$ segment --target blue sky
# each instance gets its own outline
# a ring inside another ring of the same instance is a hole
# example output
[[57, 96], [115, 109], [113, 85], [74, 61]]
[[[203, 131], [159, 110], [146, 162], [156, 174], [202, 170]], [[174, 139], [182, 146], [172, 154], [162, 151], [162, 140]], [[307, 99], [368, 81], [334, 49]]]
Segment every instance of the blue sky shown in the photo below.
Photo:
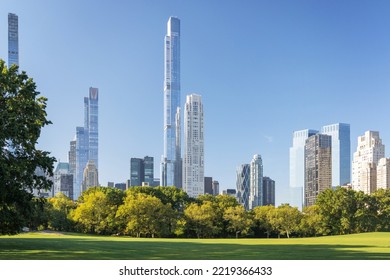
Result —
[[83, 126], [83, 97], [87, 95], [89, 86], [99, 87], [99, 146], [100, 184], [105, 185], [107, 181], [124, 182], [129, 176], [129, 157], [153, 156], [155, 160], [155, 176], [159, 177], [159, 164], [163, 149], [163, 41], [169, 15], [181, 18], [181, 31], [182, 105], [187, 94], [196, 93], [202, 95], [205, 113], [205, 174], [219, 181], [221, 189], [235, 188], [235, 170], [238, 165], [249, 162], [255, 153], [262, 154], [265, 174], [276, 181], [277, 203], [287, 201], [286, 191], [289, 177], [289, 151], [293, 131], [308, 128], [319, 129], [324, 125], [340, 122], [351, 123], [352, 152], [356, 150], [357, 137], [367, 130], [379, 130], [385, 146], [390, 146], [389, 112], [390, 98], [390, 5], [389, 1], [242, 0], [158, 1], [147, 0], [127, 1], [3, 0], [0, 5], [0, 57], [7, 60], [7, 13], [11, 12], [19, 15], [20, 65], [36, 82], [41, 93], [48, 98], [48, 118], [54, 123], [43, 130], [39, 146], [66, 162], [69, 145], [75, 134], [75, 126]]

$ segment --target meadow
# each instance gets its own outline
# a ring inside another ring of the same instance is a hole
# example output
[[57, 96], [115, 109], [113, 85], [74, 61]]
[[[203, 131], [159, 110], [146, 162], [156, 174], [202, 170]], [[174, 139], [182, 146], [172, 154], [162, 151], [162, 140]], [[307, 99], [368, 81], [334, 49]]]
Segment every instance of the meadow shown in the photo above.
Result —
[[370, 233], [309, 238], [273, 239], [151, 239], [121, 237], [113, 237], [51, 232], [37, 232], [35, 233], [25, 233], [13, 236], [0, 236], [0, 259], [7, 260], [73, 260], [77, 259], [88, 260], [129, 260], [133, 259], [144, 260], [228, 260], [232, 259], [243, 260], [365, 260], [371, 259], [376, 260], [390, 259], [390, 233]]

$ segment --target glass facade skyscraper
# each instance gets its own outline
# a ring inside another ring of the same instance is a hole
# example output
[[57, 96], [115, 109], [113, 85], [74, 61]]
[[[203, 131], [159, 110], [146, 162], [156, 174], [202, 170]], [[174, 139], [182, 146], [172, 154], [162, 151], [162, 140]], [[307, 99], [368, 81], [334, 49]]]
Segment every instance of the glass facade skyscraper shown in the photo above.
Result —
[[332, 139], [332, 185], [333, 187], [346, 185], [351, 182], [351, 155], [350, 132], [350, 125], [343, 123], [339, 123], [330, 125], [323, 126], [321, 130], [321, 134], [331, 135]]
[[170, 17], [167, 24], [167, 33], [164, 42], [164, 153], [162, 157], [161, 168], [161, 180], [162, 186], [175, 186], [180, 188], [182, 183], [181, 162], [180, 125], [180, 92], [181, 88], [180, 83], [180, 20], [175, 17]]
[[248, 202], [249, 209], [253, 209], [258, 206], [262, 206], [263, 204], [263, 165], [261, 155], [255, 154], [250, 164], [250, 185], [249, 204]]
[[16, 14], [10, 13], [8, 15], [8, 67], [9, 67], [13, 64], [19, 65], [19, 53], [18, 26], [18, 17]]
[[92, 161], [98, 171], [98, 88], [89, 87], [89, 96], [84, 98], [84, 127], [76, 127], [76, 140], [71, 142], [71, 149], [69, 156], [72, 154], [72, 148], [75, 144], [75, 159], [74, 182], [74, 199], [76, 200], [80, 195], [82, 186], [84, 169], [86, 168], [88, 161]]
[[305, 157], [304, 158], [305, 150], [305, 143], [307, 138], [318, 133], [318, 130], [308, 129], [297, 131], [293, 131], [293, 144], [289, 151], [290, 155], [290, 164], [289, 168], [290, 180], [290, 204], [295, 207], [302, 208], [303, 202], [303, 191], [305, 179], [304, 163]]
[[236, 180], [237, 198], [238, 202], [244, 206], [246, 210], [249, 210], [249, 206], [250, 184], [250, 164], [243, 164], [237, 168], [236, 175]]
[[87, 107], [88, 114], [87, 118], [86, 127], [88, 131], [89, 136], [88, 144], [89, 154], [88, 159], [93, 161], [97, 169], [99, 170], [98, 151], [98, 89], [96, 88], [90, 87], [89, 90], [88, 106]]
[[138, 158], [131, 158], [130, 161], [130, 186], [142, 186], [143, 183], [147, 183], [150, 186], [154, 186], [154, 159], [153, 157], [145, 156], [144, 159]]

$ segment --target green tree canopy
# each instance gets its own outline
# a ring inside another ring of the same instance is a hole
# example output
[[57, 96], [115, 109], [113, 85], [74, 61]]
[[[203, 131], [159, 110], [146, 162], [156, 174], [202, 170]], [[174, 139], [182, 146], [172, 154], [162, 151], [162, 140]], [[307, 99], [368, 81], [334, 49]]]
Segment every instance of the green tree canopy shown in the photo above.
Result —
[[237, 206], [231, 206], [227, 207], [224, 211], [223, 217], [226, 222], [227, 220], [227, 230], [235, 234], [235, 237], [238, 238], [240, 234], [244, 235], [248, 233], [250, 229], [252, 224], [252, 220], [250, 216], [250, 212], [247, 212], [244, 207], [245, 206], [239, 205]]
[[254, 208], [253, 211], [254, 226], [259, 230], [266, 233], [267, 237], [268, 239], [273, 229], [271, 222], [270, 223], [271, 212], [274, 211], [275, 207], [271, 205], [266, 205], [268, 206], [259, 206]]
[[118, 218], [120, 225], [120, 230], [122, 233], [139, 237], [144, 236], [149, 236], [153, 237], [158, 236], [162, 237], [170, 234], [174, 226], [173, 223], [175, 222], [174, 215], [174, 210], [172, 209], [170, 204], [164, 204], [156, 197], [143, 193], [127, 193], [127, 195], [123, 205], [120, 206], [117, 212], [116, 217]]
[[286, 234], [287, 238], [289, 238], [291, 233], [298, 231], [301, 219], [301, 213], [296, 207], [292, 207], [287, 204], [282, 204], [282, 205], [274, 209], [268, 213], [268, 217], [273, 228], [276, 231], [280, 234]]
[[49, 156], [48, 152], [37, 149], [36, 145], [42, 128], [51, 123], [46, 117], [46, 98], [39, 95], [34, 82], [25, 72], [18, 74], [18, 66], [13, 65], [8, 69], [3, 60], [0, 60], [0, 234], [14, 234], [21, 230], [23, 226], [27, 224], [32, 212], [31, 203], [33, 197], [32, 193], [34, 189], [41, 190], [49, 190], [52, 186], [52, 182], [45, 177], [36, 175], [36, 170], [40, 169], [44, 174], [53, 175], [54, 158]]
[[184, 214], [186, 222], [187, 229], [194, 232], [198, 238], [207, 237], [211, 237], [220, 231], [220, 226], [219, 228], [216, 222], [218, 217], [218, 213], [215, 210], [211, 201], [205, 201], [200, 205], [196, 203], [192, 203], [184, 209]]
[[80, 231], [87, 233], [110, 234], [114, 233], [116, 225], [115, 220], [115, 215], [118, 208], [117, 201], [117, 197], [115, 196], [116, 190], [113, 188], [98, 187], [94, 188], [91, 188], [84, 192], [81, 199], [78, 202], [77, 208], [71, 212], [71, 217], [78, 227]]

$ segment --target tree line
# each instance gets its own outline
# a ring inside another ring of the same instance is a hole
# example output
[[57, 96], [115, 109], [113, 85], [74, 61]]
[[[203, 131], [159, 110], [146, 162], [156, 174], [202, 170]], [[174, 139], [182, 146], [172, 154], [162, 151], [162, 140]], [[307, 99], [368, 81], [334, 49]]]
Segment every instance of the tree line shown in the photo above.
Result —
[[304, 208], [302, 212], [286, 203], [277, 207], [271, 206], [259, 206], [247, 212], [233, 196], [223, 195], [203, 195], [195, 199], [188, 196], [183, 190], [172, 187], [134, 187], [126, 191], [108, 187], [93, 187], [84, 192], [76, 202], [60, 193], [55, 197], [43, 200], [37, 199], [31, 203], [35, 204], [33, 218], [28, 225], [31, 229], [80, 232], [85, 233], [105, 235], [123, 235], [137, 237], [175, 237], [196, 238], [261, 237], [304, 237], [358, 233], [378, 231], [390, 231], [390, 190], [379, 190], [371, 195], [344, 188], [329, 189], [320, 194], [315, 205]]

